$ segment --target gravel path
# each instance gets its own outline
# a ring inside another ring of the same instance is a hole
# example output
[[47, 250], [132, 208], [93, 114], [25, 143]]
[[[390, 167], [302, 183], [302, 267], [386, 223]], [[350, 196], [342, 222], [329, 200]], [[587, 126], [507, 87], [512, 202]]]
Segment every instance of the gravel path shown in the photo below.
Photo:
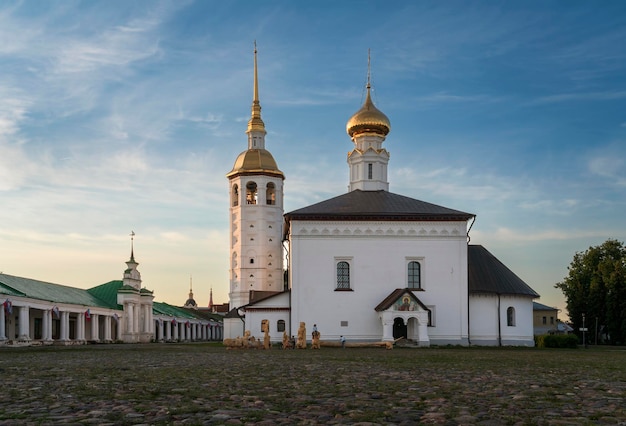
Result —
[[35, 424], [163, 424], [186, 425], [206, 424], [253, 425], [377, 424], [394, 425], [434, 424], [457, 425], [567, 425], [626, 424], [626, 351], [607, 348], [583, 350], [493, 349], [352, 349], [233, 351], [214, 344], [148, 344], [144, 345], [105, 345], [65, 348], [0, 348], [0, 425]]

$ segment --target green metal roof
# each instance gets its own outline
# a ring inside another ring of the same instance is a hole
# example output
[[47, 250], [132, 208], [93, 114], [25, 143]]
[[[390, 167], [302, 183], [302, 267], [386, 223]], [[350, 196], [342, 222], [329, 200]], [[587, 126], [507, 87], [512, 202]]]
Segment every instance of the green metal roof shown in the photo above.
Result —
[[153, 314], [159, 314], [166, 315], [174, 317], [179, 317], [193, 319], [200, 318], [194, 315], [188, 311], [184, 309], [162, 302], [153, 302]]
[[[12, 297], [24, 297], [56, 303], [64, 303], [122, 310], [122, 306], [117, 303], [118, 292], [141, 292], [130, 286], [124, 286], [122, 280], [114, 280], [86, 290], [27, 278], [18, 277], [0, 273], [0, 298]], [[178, 307], [162, 302], [153, 302], [153, 313], [157, 315], [165, 315], [178, 318], [197, 319], [208, 319], [205, 315], [183, 308]], [[150, 290], [142, 289], [141, 294], [152, 294]], [[216, 318], [210, 318], [215, 321], [221, 321]]]
[[11, 296], [18, 296], [58, 303], [65, 303], [88, 306], [111, 308], [116, 308], [117, 304], [112, 306], [104, 300], [86, 290], [32, 279], [13, 276], [5, 274], [0, 274], [0, 294]]
[[117, 303], [117, 294], [119, 289], [123, 287], [123, 281], [119, 280], [114, 280], [107, 283], [91, 288], [87, 290], [90, 294], [105, 302], [110, 307], [118, 309], [122, 309], [122, 306]]

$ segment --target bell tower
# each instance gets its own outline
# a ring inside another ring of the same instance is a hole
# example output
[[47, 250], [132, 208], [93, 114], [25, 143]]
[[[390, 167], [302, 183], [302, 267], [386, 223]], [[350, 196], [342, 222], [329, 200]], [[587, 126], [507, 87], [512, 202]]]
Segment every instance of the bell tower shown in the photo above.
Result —
[[229, 269], [230, 277], [229, 306], [231, 310], [249, 303], [250, 291], [283, 291], [282, 245], [281, 241], [283, 216], [283, 188], [284, 174], [279, 170], [271, 153], [265, 149], [266, 130], [261, 115], [258, 84], [257, 49], [255, 41], [254, 56], [253, 96], [251, 115], [247, 128], [248, 149], [239, 154], [232, 169], [226, 176], [229, 182], [230, 198], [230, 265]]

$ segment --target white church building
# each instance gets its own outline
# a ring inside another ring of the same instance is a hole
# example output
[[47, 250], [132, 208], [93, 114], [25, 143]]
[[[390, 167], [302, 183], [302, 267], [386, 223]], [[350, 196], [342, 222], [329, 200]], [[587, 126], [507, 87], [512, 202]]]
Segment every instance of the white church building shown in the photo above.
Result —
[[[403, 337], [419, 346], [440, 345], [516, 345], [533, 346], [533, 300], [540, 296], [483, 247], [469, 244], [469, 232], [475, 219], [474, 214], [439, 206], [390, 192], [387, 174], [390, 155], [383, 145], [391, 129], [389, 118], [374, 106], [371, 98], [369, 77], [364, 105], [347, 121], [347, 132], [353, 146], [348, 154], [349, 190], [345, 194], [283, 214], [283, 184], [285, 177], [265, 145], [265, 126], [261, 116], [258, 87], [257, 53], [255, 48], [252, 114], [247, 127], [248, 147], [237, 158], [232, 170], [227, 174], [230, 190], [230, 311], [224, 321], [224, 337], [238, 337], [248, 329], [253, 336], [261, 336], [261, 320], [269, 320], [271, 341], [282, 341], [283, 332], [294, 336], [301, 322], [306, 324], [308, 337], [315, 323], [323, 340], [338, 341], [342, 335], [350, 342], [391, 341]], [[287, 259], [286, 275], [283, 270], [283, 256]]]

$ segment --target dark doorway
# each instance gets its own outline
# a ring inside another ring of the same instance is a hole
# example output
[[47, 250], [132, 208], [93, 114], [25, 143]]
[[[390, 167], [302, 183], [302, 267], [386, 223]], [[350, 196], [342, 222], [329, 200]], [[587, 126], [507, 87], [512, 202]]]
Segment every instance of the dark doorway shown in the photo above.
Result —
[[406, 339], [407, 337], [407, 327], [404, 323], [403, 319], [401, 318], [396, 318], [394, 319], [393, 330], [393, 339], [397, 339], [402, 337]]

